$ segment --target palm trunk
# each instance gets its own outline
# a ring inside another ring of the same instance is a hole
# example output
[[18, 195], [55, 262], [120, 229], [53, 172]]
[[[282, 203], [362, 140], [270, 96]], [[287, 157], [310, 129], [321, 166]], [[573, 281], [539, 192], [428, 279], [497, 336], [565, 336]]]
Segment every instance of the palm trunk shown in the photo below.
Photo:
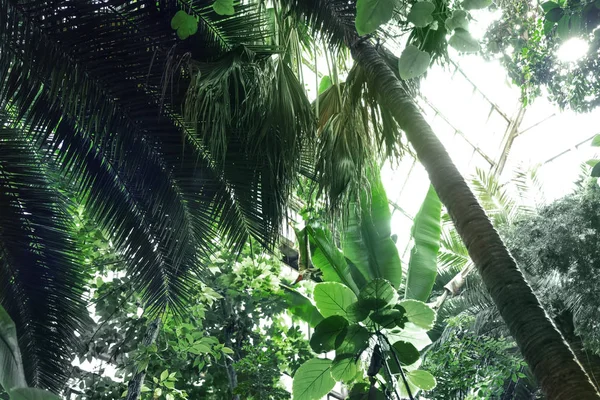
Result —
[[357, 40], [351, 35], [347, 35], [354, 43], [349, 43], [355, 60], [366, 72], [375, 93], [379, 95], [380, 104], [392, 111], [395, 118], [404, 131], [429, 175], [431, 181], [440, 199], [446, 207], [480, 274], [484, 283], [516, 341], [523, 355], [548, 398], [554, 400], [585, 400], [600, 399], [600, 396], [571, 350], [544, 310], [496, 231], [444, 148], [412, 100], [406, 93], [399, 80], [371, 43], [365, 40]]
[[[143, 384], [146, 374], [146, 369], [142, 370], [136, 370], [136, 372], [128, 384], [127, 396], [125, 400], [136, 400], [139, 398]], [[144, 346], [148, 346], [155, 342], [159, 332], [160, 322], [160, 318], [155, 318], [149, 325], [147, 329], [142, 342]]]

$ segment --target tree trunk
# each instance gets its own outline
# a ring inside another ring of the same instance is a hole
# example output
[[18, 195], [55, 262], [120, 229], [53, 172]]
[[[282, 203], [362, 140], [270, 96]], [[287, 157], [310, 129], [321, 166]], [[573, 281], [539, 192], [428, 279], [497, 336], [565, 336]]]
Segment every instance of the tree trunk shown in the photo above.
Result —
[[[136, 400], [139, 398], [145, 377], [146, 373], [146, 369], [142, 370], [137, 370], [136, 368], [136, 372], [128, 384], [127, 396], [125, 400]], [[155, 342], [158, 335], [160, 324], [160, 318], [155, 318], [149, 325], [142, 341], [144, 346], [148, 346]]]
[[544, 392], [551, 400], [599, 400], [600, 396], [565, 341], [544, 310], [488, 218], [452, 161], [445, 149], [403, 88], [399, 80], [370, 42], [347, 35], [354, 59], [365, 71], [375, 93], [379, 95], [380, 104], [391, 111], [408, 138], [425, 168], [436, 191], [452, 218], [457, 230], [464, 242], [485, 284], [516, 342]]

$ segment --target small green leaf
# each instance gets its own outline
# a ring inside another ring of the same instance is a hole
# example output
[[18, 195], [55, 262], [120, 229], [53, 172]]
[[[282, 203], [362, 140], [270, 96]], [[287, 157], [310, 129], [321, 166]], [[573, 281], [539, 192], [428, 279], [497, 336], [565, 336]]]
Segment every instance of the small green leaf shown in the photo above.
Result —
[[459, 28], [467, 30], [469, 22], [467, 18], [467, 13], [463, 10], [458, 9], [452, 12], [451, 17], [447, 18], [445, 22], [446, 27], [449, 32], [451, 32], [455, 29]]
[[558, 22], [564, 15], [564, 10], [561, 8], [554, 8], [547, 12], [545, 16], [546, 20], [553, 22]]
[[432, 14], [435, 9], [435, 5], [428, 1], [421, 1], [413, 4], [410, 11], [407, 16], [407, 20], [417, 27], [425, 27], [433, 22], [433, 18]]
[[234, 352], [231, 348], [227, 347], [223, 347], [222, 350], [223, 353], [227, 354], [231, 355], [229, 354], [234, 354]]
[[415, 45], [407, 45], [400, 57], [398, 62], [400, 77], [405, 80], [417, 77], [425, 73], [430, 64], [431, 58], [428, 52], [419, 50]]
[[544, 12], [545, 13], [546, 13], [555, 8], [559, 8], [560, 6], [556, 2], [552, 1], [548, 1], [543, 3], [542, 2], [541, 6]]
[[420, 370], [415, 370], [407, 372], [407, 379], [413, 384], [417, 387], [424, 391], [428, 391], [433, 389], [436, 385], [436, 381], [433, 375], [426, 371]]
[[593, 137], [595, 138], [592, 139], [591, 146], [596, 147], [600, 147], [600, 134]]
[[347, 320], [343, 317], [335, 315], [326, 318], [317, 325], [313, 334], [310, 340], [310, 347], [317, 353], [321, 353], [333, 350], [339, 347], [343, 342], [347, 332], [349, 324]]
[[213, 4], [213, 9], [217, 14], [230, 16], [235, 14], [234, 5], [233, 7], [234, 0], [216, 0]]
[[563, 40], [568, 38], [569, 37], [570, 29], [569, 24], [570, 20], [570, 16], [568, 15], [563, 15], [563, 16], [558, 22], [557, 31], [556, 31], [559, 38], [563, 39]]
[[459, 51], [468, 53], [471, 52], [479, 52], [480, 48], [479, 42], [471, 36], [469, 32], [465, 30], [460, 28], [456, 28], [454, 33], [449, 40], [448, 43], [453, 47]]
[[414, 345], [408, 342], [400, 341], [393, 344], [393, 348], [395, 352], [398, 359], [402, 365], [410, 365], [414, 363], [419, 360], [420, 356], [419, 352]]
[[384, 308], [386, 306], [394, 299], [395, 291], [391, 285], [387, 280], [380, 278], [376, 278], [368, 283], [359, 293], [359, 300], [362, 306], [372, 310], [376, 310]]
[[357, 0], [356, 7], [356, 14], [355, 23], [357, 31], [361, 36], [374, 32], [379, 26], [387, 22], [392, 18], [394, 9], [396, 4], [396, 0]]
[[184, 24], [186, 20], [189, 15], [184, 11], [183, 10], [179, 10], [173, 17], [171, 21], [171, 28], [175, 30], [177, 29]]
[[356, 377], [358, 370], [358, 366], [354, 356], [350, 354], [345, 354], [335, 358], [332, 364], [331, 369], [331, 374], [333, 378], [337, 381], [341, 381], [345, 383], [349, 383]]
[[370, 315], [370, 319], [385, 329], [390, 329], [397, 326], [398, 327], [403, 328], [405, 323], [408, 322], [403, 310], [395, 309], [386, 309], [375, 312]]
[[492, 4], [492, 0], [464, 0], [462, 3], [462, 7], [466, 10], [474, 10], [483, 9], [488, 7]]
[[325, 396], [332, 390], [335, 385], [335, 381], [332, 377], [330, 372], [331, 364], [331, 360], [321, 359], [311, 359], [300, 366], [294, 375], [292, 389], [294, 400], [314, 400], [319, 399]]
[[600, 177], [600, 162], [593, 167], [593, 168], [591, 172], [591, 176], [594, 177]]
[[420, 301], [411, 299], [406, 299], [398, 303], [405, 309], [407, 319], [412, 323], [421, 328], [428, 330], [432, 329], [435, 321], [436, 314], [434, 310], [426, 304]]
[[320, 94], [327, 90], [328, 88], [332, 86], [332, 82], [331, 78], [327, 75], [325, 76], [323, 76], [319, 84], [318, 90], [318, 94]]
[[163, 371], [162, 372], [160, 376], [160, 380], [163, 381], [167, 379], [169, 375], [168, 369], [167, 369]]

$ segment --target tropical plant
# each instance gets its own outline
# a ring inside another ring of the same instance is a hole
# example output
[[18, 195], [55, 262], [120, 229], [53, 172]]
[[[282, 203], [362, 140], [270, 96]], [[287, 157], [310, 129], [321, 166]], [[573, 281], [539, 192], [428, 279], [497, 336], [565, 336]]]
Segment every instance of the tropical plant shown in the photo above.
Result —
[[342, 251], [338, 248], [332, 234], [317, 224], [310, 223], [297, 233], [300, 238], [304, 237], [309, 240], [299, 242], [310, 248], [311, 263], [321, 272], [322, 282], [316, 284], [312, 294], [316, 308], [307, 297], [298, 301], [299, 295], [291, 290], [291, 297], [296, 300], [291, 311], [315, 326], [309, 343], [316, 354], [335, 351], [335, 359], [314, 358], [303, 364], [294, 375], [293, 388], [294, 400], [318, 400], [330, 391], [338, 381], [353, 385], [351, 396], [383, 396], [387, 398], [413, 397], [420, 390], [431, 390], [435, 385], [435, 379], [431, 374], [419, 369], [419, 351], [429, 343], [425, 332], [434, 325], [435, 312], [418, 298], [427, 298], [435, 279], [437, 249], [439, 245], [441, 205], [434, 190], [430, 190], [413, 228], [415, 243], [408, 269], [403, 300], [398, 295], [402, 282], [402, 269], [397, 249], [391, 237], [389, 204], [381, 183], [377, 178], [370, 181], [370, 195], [365, 194], [355, 206], [341, 235]]

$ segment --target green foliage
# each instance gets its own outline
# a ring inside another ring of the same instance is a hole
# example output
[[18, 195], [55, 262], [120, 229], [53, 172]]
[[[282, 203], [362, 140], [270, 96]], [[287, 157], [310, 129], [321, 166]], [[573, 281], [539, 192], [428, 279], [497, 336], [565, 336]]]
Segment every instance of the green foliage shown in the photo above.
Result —
[[[432, 328], [436, 313], [424, 303], [413, 299], [400, 301], [397, 287], [381, 276], [400, 277], [390, 269], [400, 267], [397, 249], [392, 245], [389, 252], [372, 250], [384, 247], [387, 240], [391, 241], [389, 227], [391, 217], [383, 188], [377, 182], [371, 186], [372, 196], [361, 199], [362, 217], [352, 219], [342, 234], [345, 252], [335, 249], [332, 240], [328, 241], [328, 253], [337, 255], [334, 262], [315, 263], [331, 271], [341, 271], [332, 268], [331, 263], [347, 266], [355, 264], [361, 279], [367, 282], [363, 285], [357, 285], [351, 273], [333, 273], [323, 274], [324, 282], [316, 285], [313, 294], [317, 308], [325, 318], [316, 327], [310, 342], [312, 349], [319, 354], [335, 350], [336, 356], [333, 361], [318, 359], [309, 360], [299, 369], [294, 377], [294, 398], [316, 400], [325, 395], [337, 381], [355, 385], [355, 393], [364, 393], [363, 383], [365, 370], [371, 377], [377, 375], [381, 382], [385, 382], [392, 388], [403, 385], [400, 375], [408, 373], [407, 366], [416, 364], [420, 357], [419, 350], [427, 344], [427, 330]], [[423, 389], [431, 389], [435, 381], [426, 373], [414, 375], [409, 384], [413, 393]], [[313, 260], [320, 259], [314, 255], [324, 247], [313, 246]], [[372, 384], [368, 391], [379, 391], [383, 386]], [[332, 238], [331, 234], [322, 232], [320, 236]], [[436, 275], [429, 274], [430, 280], [432, 285]], [[381, 348], [386, 349], [382, 355]]]
[[171, 28], [177, 31], [178, 37], [183, 40], [196, 33], [198, 29], [198, 22], [194, 16], [188, 14], [184, 11], [180, 9], [173, 17], [171, 21]]
[[410, 79], [423, 75], [428, 68], [431, 60], [429, 53], [420, 50], [415, 46], [411, 45], [407, 45], [401, 55], [398, 62], [400, 77], [403, 79]]
[[222, 15], [230, 16], [235, 14], [234, 5], [234, 0], [215, 0], [212, 7], [217, 14]]
[[392, 17], [394, 8], [396, 4], [396, 0], [358, 0], [356, 6], [356, 17], [355, 21], [357, 32], [361, 35], [372, 33], [381, 25], [389, 21]]
[[433, 22], [433, 18], [432, 14], [435, 9], [435, 5], [428, 1], [421, 1], [413, 4], [407, 16], [407, 20], [417, 27], [421, 28], [426, 26]]
[[504, 386], [525, 377], [522, 371], [525, 365], [520, 356], [514, 350], [516, 345], [511, 341], [501, 337], [497, 338], [474, 333], [468, 327], [471, 320], [463, 317], [449, 320], [448, 333], [443, 342], [438, 344], [431, 350], [427, 354], [424, 365], [436, 378], [437, 386], [427, 393], [427, 397], [436, 400], [459, 398], [465, 398], [470, 395], [476, 398], [499, 398], [504, 392]]

